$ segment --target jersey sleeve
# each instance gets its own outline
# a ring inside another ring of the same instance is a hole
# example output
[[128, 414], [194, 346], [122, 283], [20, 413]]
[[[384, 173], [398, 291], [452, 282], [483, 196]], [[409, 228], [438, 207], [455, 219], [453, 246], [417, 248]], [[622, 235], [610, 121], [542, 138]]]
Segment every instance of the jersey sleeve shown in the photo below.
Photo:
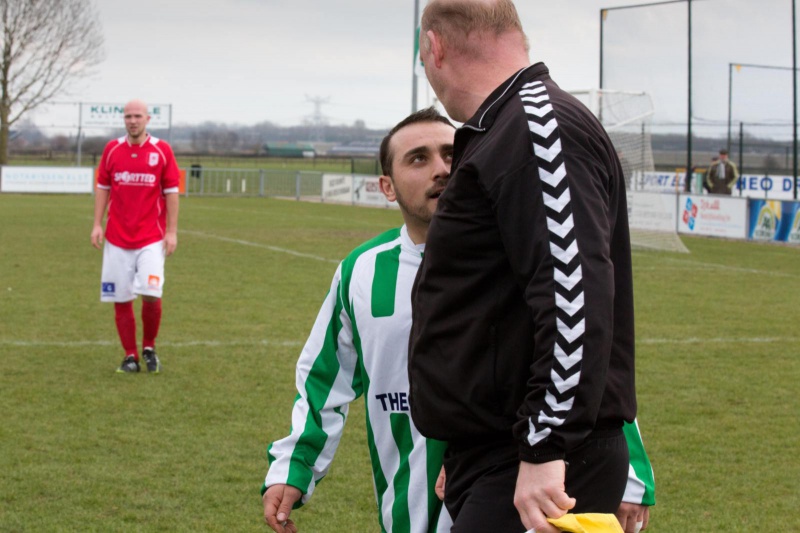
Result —
[[526, 462], [541, 463], [564, 458], [566, 452], [582, 443], [595, 426], [608, 382], [617, 378], [610, 373], [612, 345], [617, 334], [615, 327], [615, 297], [624, 293], [624, 287], [615, 287], [612, 215], [608, 167], [599, 154], [603, 146], [587, 146], [592, 136], [581, 130], [576, 118], [559, 116], [544, 87], [540, 85], [528, 99], [543, 108], [530, 108], [533, 104], [523, 100], [529, 135], [521, 135], [509, 125], [508, 146], [519, 145], [522, 138], [533, 157], [489, 185], [501, 238], [511, 266], [530, 310], [533, 323], [534, 351], [531, 355], [531, 379], [513, 431], [520, 441], [520, 458]]
[[179, 192], [180, 172], [174, 154], [170, 145], [164, 142], [162, 148], [165, 160], [165, 164], [162, 176], [162, 191], [166, 194]]
[[108, 163], [108, 159], [111, 153], [112, 143], [108, 143], [104, 149], [98, 168], [97, 181], [97, 187], [107, 190], [111, 188], [111, 177]]
[[624, 423], [623, 430], [629, 448], [630, 460], [628, 480], [623, 498], [624, 502], [648, 506], [655, 506], [655, 487], [654, 476], [651, 463], [644, 447], [637, 420], [632, 423]]
[[305, 504], [313, 493], [317, 484], [327, 473], [341, 438], [348, 412], [349, 403], [364, 393], [360, 378], [357, 374], [358, 356], [354, 345], [352, 322], [344, 295], [341, 264], [335, 275], [329, 292], [319, 312], [309, 337], [302, 351], [296, 366], [296, 380], [297, 394], [292, 411], [292, 427], [289, 435], [270, 444], [267, 451], [270, 466], [262, 490], [262, 495], [270, 485], [285, 484], [298, 488], [303, 494], [300, 504]]

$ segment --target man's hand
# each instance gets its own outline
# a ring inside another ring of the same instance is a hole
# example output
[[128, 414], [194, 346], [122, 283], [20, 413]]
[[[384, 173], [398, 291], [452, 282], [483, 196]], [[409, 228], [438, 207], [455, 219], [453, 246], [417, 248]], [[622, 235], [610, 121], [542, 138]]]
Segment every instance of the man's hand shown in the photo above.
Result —
[[575, 506], [576, 500], [568, 496], [565, 491], [565, 464], [563, 460], [558, 460], [540, 464], [521, 462], [517, 482], [514, 498], [514, 504], [519, 512], [522, 523], [528, 530], [533, 529], [538, 533], [559, 533], [558, 529], [548, 523], [546, 518], [559, 518], [564, 515]]
[[442, 466], [440, 473], [435, 484], [435, 493], [441, 501], [444, 501], [445, 494], [445, 490], [446, 476], [444, 466]]
[[173, 254], [177, 246], [177, 234], [175, 233], [169, 232], [165, 234], [163, 241], [163, 246], [166, 256], [169, 256]]
[[297, 533], [298, 529], [292, 520], [288, 519], [293, 506], [302, 496], [301, 490], [289, 485], [277, 484], [269, 487], [263, 496], [264, 514], [266, 523], [277, 533]]
[[615, 514], [625, 533], [637, 533], [647, 528], [649, 521], [649, 507], [643, 505], [622, 502], [620, 506]]
[[103, 239], [103, 228], [99, 225], [95, 225], [92, 230], [91, 235], [91, 242], [94, 247], [98, 249], [102, 249]]

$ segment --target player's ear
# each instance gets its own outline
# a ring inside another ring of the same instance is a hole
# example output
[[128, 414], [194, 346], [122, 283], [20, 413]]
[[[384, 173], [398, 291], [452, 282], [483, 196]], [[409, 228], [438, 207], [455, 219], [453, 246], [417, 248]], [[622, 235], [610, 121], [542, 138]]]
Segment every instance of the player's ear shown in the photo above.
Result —
[[434, 64], [437, 68], [441, 68], [442, 60], [444, 57], [444, 52], [443, 43], [440, 36], [435, 33], [431, 30], [427, 30], [426, 36], [430, 45], [430, 49]]
[[393, 181], [390, 176], [383, 175], [379, 177], [379, 184], [381, 191], [390, 202], [396, 201], [396, 194]]

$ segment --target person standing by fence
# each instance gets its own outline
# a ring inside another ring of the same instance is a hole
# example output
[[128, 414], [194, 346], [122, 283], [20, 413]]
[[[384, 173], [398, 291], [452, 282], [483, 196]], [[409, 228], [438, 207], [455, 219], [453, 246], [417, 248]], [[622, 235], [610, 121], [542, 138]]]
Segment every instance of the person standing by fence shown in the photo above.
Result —
[[705, 184], [707, 189], [712, 194], [718, 194], [731, 195], [734, 186], [739, 177], [739, 173], [736, 166], [728, 157], [728, 151], [722, 148], [719, 152], [719, 159], [711, 164], [706, 173], [705, 178]]

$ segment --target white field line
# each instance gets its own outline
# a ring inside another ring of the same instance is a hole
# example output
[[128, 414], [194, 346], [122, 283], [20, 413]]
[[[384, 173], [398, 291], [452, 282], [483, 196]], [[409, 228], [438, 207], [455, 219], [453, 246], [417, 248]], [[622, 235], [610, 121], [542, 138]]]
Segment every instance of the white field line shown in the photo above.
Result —
[[[250, 209], [244, 208], [226, 208], [213, 206], [199, 205], [192, 205], [191, 209], [209, 210], [216, 211], [233, 211], [251, 214], [264, 214], [263, 208], [254, 208]], [[303, 219], [337, 222], [341, 222], [340, 218], [330, 216], [312, 215], [306, 215]], [[348, 222], [360, 226], [375, 228], [376, 226], [374, 222], [355, 219]], [[381, 232], [377, 230], [376, 234]], [[181, 232], [184, 230], [178, 230]]]
[[[688, 259], [670, 258], [662, 258], [663, 261], [678, 264], [685, 268], [698, 268], [724, 270], [727, 271], [775, 277], [796, 278], [800, 276], [793, 274], [763, 270], [738, 267], [722, 264], [693, 261]], [[638, 270], [644, 270], [643, 267]]]
[[[158, 346], [173, 347], [179, 348], [200, 346], [207, 347], [263, 346], [279, 346], [292, 347], [303, 346], [301, 341], [275, 340], [261, 339], [263, 340], [237, 341], [203, 340], [191, 341], [158, 341]], [[116, 346], [120, 341], [112, 340], [76, 341], [40, 341], [8, 340], [0, 339], [0, 346], [27, 347], [49, 347], [68, 348], [94, 346]]]
[[732, 343], [755, 344], [786, 343], [795, 343], [800, 342], [800, 337], [730, 337], [704, 338], [694, 337], [692, 338], [677, 339], [661, 338], [654, 338], [636, 339], [638, 344], [654, 345], [661, 344], [683, 345], [688, 344], [717, 344]]
[[[716, 344], [735, 343], [746, 344], [770, 344], [774, 343], [785, 344], [800, 342], [800, 337], [731, 337], [703, 338], [696, 337], [680, 339], [658, 338], [649, 338], [637, 339], [637, 344], [648, 345]], [[159, 346], [182, 348], [199, 346], [208, 347], [264, 346], [273, 346], [296, 347], [304, 345], [301, 341], [260, 339], [256, 340], [226, 341], [216, 340], [176, 341], [158, 341]], [[118, 340], [70, 341], [33, 341], [0, 339], [0, 346], [23, 347], [42, 347], [73, 348], [91, 346], [118, 346]]]
[[193, 235], [242, 245], [265, 249], [272, 251], [309, 259], [336, 264], [338, 265], [340, 260], [331, 259], [316, 255], [299, 252], [284, 248], [232, 238], [225, 237], [203, 232], [190, 230], [181, 230], [180, 233]]

